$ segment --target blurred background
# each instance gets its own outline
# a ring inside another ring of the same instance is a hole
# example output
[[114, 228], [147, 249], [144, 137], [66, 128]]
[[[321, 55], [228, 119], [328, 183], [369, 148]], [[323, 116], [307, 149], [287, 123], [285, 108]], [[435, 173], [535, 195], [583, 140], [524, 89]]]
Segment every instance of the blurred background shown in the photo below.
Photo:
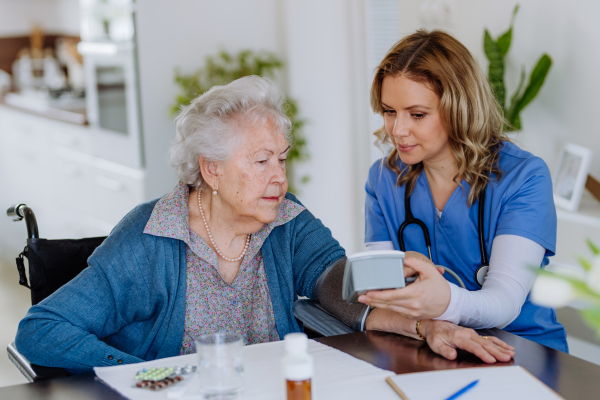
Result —
[[[467, 46], [487, 74], [488, 61], [484, 51], [484, 29], [495, 39], [509, 28], [515, 0], [161, 0], [0, 0], [0, 209], [16, 203], [26, 203], [36, 212], [41, 238], [75, 238], [107, 235], [115, 224], [137, 204], [163, 195], [177, 183], [166, 162], [166, 152], [174, 134], [173, 110], [206, 87], [246, 73], [263, 73], [274, 77], [293, 103], [298, 153], [292, 163], [291, 181], [298, 197], [329, 228], [350, 254], [364, 249], [364, 186], [369, 166], [382, 156], [371, 133], [381, 125], [381, 119], [370, 111], [369, 92], [373, 71], [388, 49], [403, 36], [422, 28], [443, 28]], [[505, 58], [505, 79], [508, 97], [517, 89], [523, 66], [529, 75], [543, 52], [551, 56], [553, 63], [539, 94], [521, 114], [522, 129], [512, 137], [525, 149], [543, 158], [554, 173], [561, 148], [570, 142], [599, 153], [600, 136], [598, 131], [600, 44], [600, 3], [594, 0], [521, 0], [512, 33], [512, 44]], [[0, 216], [0, 348], [13, 340], [17, 325], [30, 305], [28, 289], [19, 286], [14, 259], [24, 248], [26, 236], [25, 225]], [[600, 238], [600, 204], [585, 190], [578, 211], [558, 210], [559, 226], [557, 253], [551, 263], [560, 266], [576, 265], [578, 254], [588, 255], [584, 238]], [[600, 363], [600, 343], [569, 307], [559, 311], [559, 319], [567, 326], [572, 354]], [[5, 356], [0, 356], [0, 387], [25, 381]], [[589, 174], [600, 178], [600, 156], [592, 158]]]

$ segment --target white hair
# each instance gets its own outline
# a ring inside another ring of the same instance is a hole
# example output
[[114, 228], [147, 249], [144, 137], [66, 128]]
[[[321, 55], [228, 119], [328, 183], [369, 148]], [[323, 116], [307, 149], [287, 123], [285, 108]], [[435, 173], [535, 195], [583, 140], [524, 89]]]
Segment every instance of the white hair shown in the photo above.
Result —
[[290, 135], [292, 124], [284, 111], [285, 96], [275, 83], [266, 78], [255, 76], [246, 76], [238, 79], [226, 85], [213, 87], [207, 92], [193, 100], [188, 106], [184, 106], [176, 118], [176, 137], [170, 148], [169, 155], [169, 164], [181, 182], [191, 185], [197, 189], [203, 182], [198, 160], [201, 156], [210, 162], [228, 160], [239, 144], [240, 134], [244, 131], [243, 127], [259, 123], [263, 125], [272, 123], [285, 134], [287, 140], [291, 143]]

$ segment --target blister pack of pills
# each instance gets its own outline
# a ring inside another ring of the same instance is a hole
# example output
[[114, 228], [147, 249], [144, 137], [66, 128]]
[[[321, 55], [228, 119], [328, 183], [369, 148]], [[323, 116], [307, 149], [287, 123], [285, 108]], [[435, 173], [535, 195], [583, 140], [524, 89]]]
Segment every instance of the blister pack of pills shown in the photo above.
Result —
[[173, 367], [166, 367], [145, 369], [138, 371], [134, 378], [137, 382], [134, 387], [149, 389], [150, 390], [157, 391], [171, 386], [185, 379], [182, 375], [187, 375], [196, 371], [196, 366], [185, 365], [184, 367], [175, 366]]

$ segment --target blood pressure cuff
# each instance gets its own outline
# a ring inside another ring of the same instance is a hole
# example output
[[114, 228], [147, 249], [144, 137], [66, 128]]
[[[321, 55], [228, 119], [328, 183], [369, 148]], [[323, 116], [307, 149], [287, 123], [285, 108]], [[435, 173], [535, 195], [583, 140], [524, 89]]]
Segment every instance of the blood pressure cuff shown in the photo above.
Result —
[[315, 283], [313, 287], [313, 296], [319, 303], [322, 308], [340, 320], [345, 324], [356, 331], [361, 331], [365, 330], [365, 323], [370, 307], [363, 304], [348, 304], [342, 297], [342, 284], [346, 261], [346, 257], [342, 257], [335, 262], [325, 270]]

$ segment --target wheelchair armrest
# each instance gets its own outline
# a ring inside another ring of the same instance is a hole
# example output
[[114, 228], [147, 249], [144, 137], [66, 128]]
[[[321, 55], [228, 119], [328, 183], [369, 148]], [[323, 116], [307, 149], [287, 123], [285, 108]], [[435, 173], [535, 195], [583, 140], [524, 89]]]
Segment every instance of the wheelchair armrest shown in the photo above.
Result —
[[326, 311], [315, 301], [306, 299], [302, 299], [295, 301], [293, 309], [294, 316], [304, 324], [304, 326], [324, 336], [331, 336], [355, 332], [354, 330]]
[[17, 350], [14, 341], [7, 346], [8, 357], [26, 378], [30, 382], [34, 382], [49, 379], [67, 376], [71, 374], [60, 368], [39, 366], [32, 364], [21, 354]]

